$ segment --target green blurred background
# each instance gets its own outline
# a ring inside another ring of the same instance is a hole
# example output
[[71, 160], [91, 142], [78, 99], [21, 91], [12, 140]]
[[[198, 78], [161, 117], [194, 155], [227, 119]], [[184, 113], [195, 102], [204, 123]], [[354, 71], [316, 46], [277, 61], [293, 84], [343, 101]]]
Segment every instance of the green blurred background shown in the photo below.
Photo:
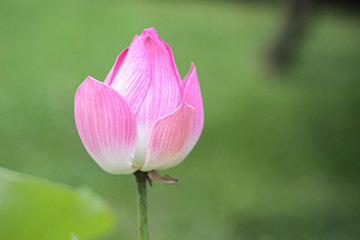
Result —
[[54, 1], [0, 0], [0, 166], [76, 186], [88, 185], [112, 204], [117, 212], [116, 230], [103, 239], [136, 239], [135, 178], [130, 175], [110, 175], [99, 168], [86, 152], [77, 134], [73, 114], [73, 98], [78, 85], [89, 75], [103, 81], [118, 54], [129, 45], [132, 37], [148, 27], [155, 27], [162, 38], [172, 46], [180, 73], [184, 77], [193, 61], [196, 65], [202, 89], [205, 112], [205, 126], [201, 139], [189, 157], [180, 166], [162, 172], [181, 178], [179, 184], [170, 186], [157, 183], [149, 191], [150, 238], [158, 240], [172, 239], [191, 240], [197, 239], [218, 240], [327, 239], [359, 239], [360, 233], [359, 117], [360, 113], [360, 37], [359, 18], [343, 10], [327, 6], [317, 12], [308, 29], [293, 63], [283, 71], [271, 71], [263, 59], [266, 51], [278, 32], [283, 18], [283, 7], [279, 2], [185, 1], [122, 1], [108, 0]]

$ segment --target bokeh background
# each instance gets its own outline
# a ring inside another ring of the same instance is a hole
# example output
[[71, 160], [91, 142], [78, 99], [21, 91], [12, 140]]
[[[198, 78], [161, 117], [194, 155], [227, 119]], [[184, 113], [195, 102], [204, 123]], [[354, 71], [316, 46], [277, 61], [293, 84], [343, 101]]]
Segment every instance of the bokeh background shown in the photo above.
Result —
[[184, 78], [193, 60], [197, 68], [203, 95], [205, 111], [205, 126], [201, 139], [189, 157], [180, 166], [162, 172], [181, 178], [179, 184], [170, 186], [157, 183], [149, 190], [150, 231], [152, 239], [262, 240], [283, 239], [305, 240], [318, 239], [360, 239], [360, 151], [359, 147], [360, 85], [360, 25], [357, 8], [336, 5], [320, 4], [309, 12], [301, 33], [296, 36], [291, 60], [284, 64], [276, 64], [269, 54], [289, 22], [287, 2], [281, 1], [176, 1], [56, 0], [0, 0], [0, 166], [76, 186], [88, 185], [115, 207], [117, 214], [116, 230], [102, 239], [136, 239], [135, 178], [130, 175], [110, 175], [99, 168], [86, 152], [77, 134], [73, 114], [73, 98], [78, 85], [89, 75], [103, 81], [118, 54], [129, 45], [132, 37], [148, 27], [155, 27], [162, 38], [172, 46], [180, 73]]

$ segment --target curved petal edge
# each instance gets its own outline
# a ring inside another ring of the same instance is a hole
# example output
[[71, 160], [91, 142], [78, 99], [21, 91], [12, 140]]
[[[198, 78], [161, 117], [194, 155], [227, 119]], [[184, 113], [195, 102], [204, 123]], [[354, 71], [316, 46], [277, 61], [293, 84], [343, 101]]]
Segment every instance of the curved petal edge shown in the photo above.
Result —
[[117, 60], [114, 66], [112, 76], [112, 80], [109, 85], [123, 96], [129, 104], [134, 114], [135, 115], [143, 102], [147, 93], [149, 87], [150, 81], [150, 61], [146, 49], [142, 40], [139, 36], [136, 35], [133, 40], [128, 50], [120, 55]]
[[132, 166], [134, 156], [137, 137], [137, 129], [134, 116], [129, 105], [121, 95], [109, 86], [90, 77], [88, 77], [79, 87], [75, 95], [75, 101], [74, 112], [76, 125], [81, 139], [86, 149], [91, 156], [101, 168], [110, 173], [117, 174], [127, 174], [136, 171]]
[[183, 102], [187, 103], [195, 108], [194, 118], [193, 122], [193, 126], [190, 137], [184, 152], [182, 158], [184, 158], [188, 155], [195, 145], [200, 137], [203, 129], [204, 123], [204, 114], [202, 97], [200, 87], [196, 70], [195, 65], [191, 62], [191, 67], [189, 72], [184, 79], [183, 84]]
[[106, 78], [104, 82], [105, 84], [110, 85], [111, 85], [117, 74], [128, 52], [129, 48], [127, 48], [121, 52], [117, 58], [114, 65], [113, 66]]
[[175, 111], [157, 120], [153, 126], [147, 152], [146, 160], [144, 166], [140, 169], [143, 171], [149, 171], [155, 169], [165, 169], [169, 165], [177, 161], [182, 154], [188, 141], [193, 126], [194, 108], [186, 103], [182, 103]]

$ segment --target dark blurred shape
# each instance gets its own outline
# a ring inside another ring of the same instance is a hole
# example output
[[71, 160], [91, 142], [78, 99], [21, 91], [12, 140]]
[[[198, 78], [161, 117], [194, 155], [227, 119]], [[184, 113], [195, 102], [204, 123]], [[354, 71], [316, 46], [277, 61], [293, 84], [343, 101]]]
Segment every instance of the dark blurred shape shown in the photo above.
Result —
[[331, 6], [349, 11], [359, 12], [360, 6], [359, 1], [349, 0], [291, 0], [287, 2], [287, 6], [285, 9], [286, 13], [283, 21], [283, 25], [282, 29], [269, 49], [267, 57], [270, 66], [276, 69], [282, 69], [289, 65], [295, 57], [300, 44], [306, 33], [309, 24], [313, 21], [317, 11], [324, 7]]

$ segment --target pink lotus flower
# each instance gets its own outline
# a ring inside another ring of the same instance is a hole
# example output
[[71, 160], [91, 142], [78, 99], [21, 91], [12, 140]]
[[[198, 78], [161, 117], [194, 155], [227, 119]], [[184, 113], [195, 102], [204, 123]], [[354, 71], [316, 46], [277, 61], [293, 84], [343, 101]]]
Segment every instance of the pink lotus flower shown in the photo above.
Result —
[[113, 67], [103, 83], [89, 76], [79, 87], [75, 96], [75, 105], [74, 109], [76, 125], [82, 141], [88, 152], [101, 168], [110, 173], [117, 174], [129, 174], [137, 170], [146, 171], [170, 168], [178, 164], [185, 158], [195, 145], [202, 131], [204, 121], [202, 99], [195, 66], [192, 64], [189, 72], [183, 81], [181, 81], [170, 46], [159, 38], [154, 28], [144, 30], [140, 36], [135, 36], [130, 47], [124, 50], [118, 57]]

